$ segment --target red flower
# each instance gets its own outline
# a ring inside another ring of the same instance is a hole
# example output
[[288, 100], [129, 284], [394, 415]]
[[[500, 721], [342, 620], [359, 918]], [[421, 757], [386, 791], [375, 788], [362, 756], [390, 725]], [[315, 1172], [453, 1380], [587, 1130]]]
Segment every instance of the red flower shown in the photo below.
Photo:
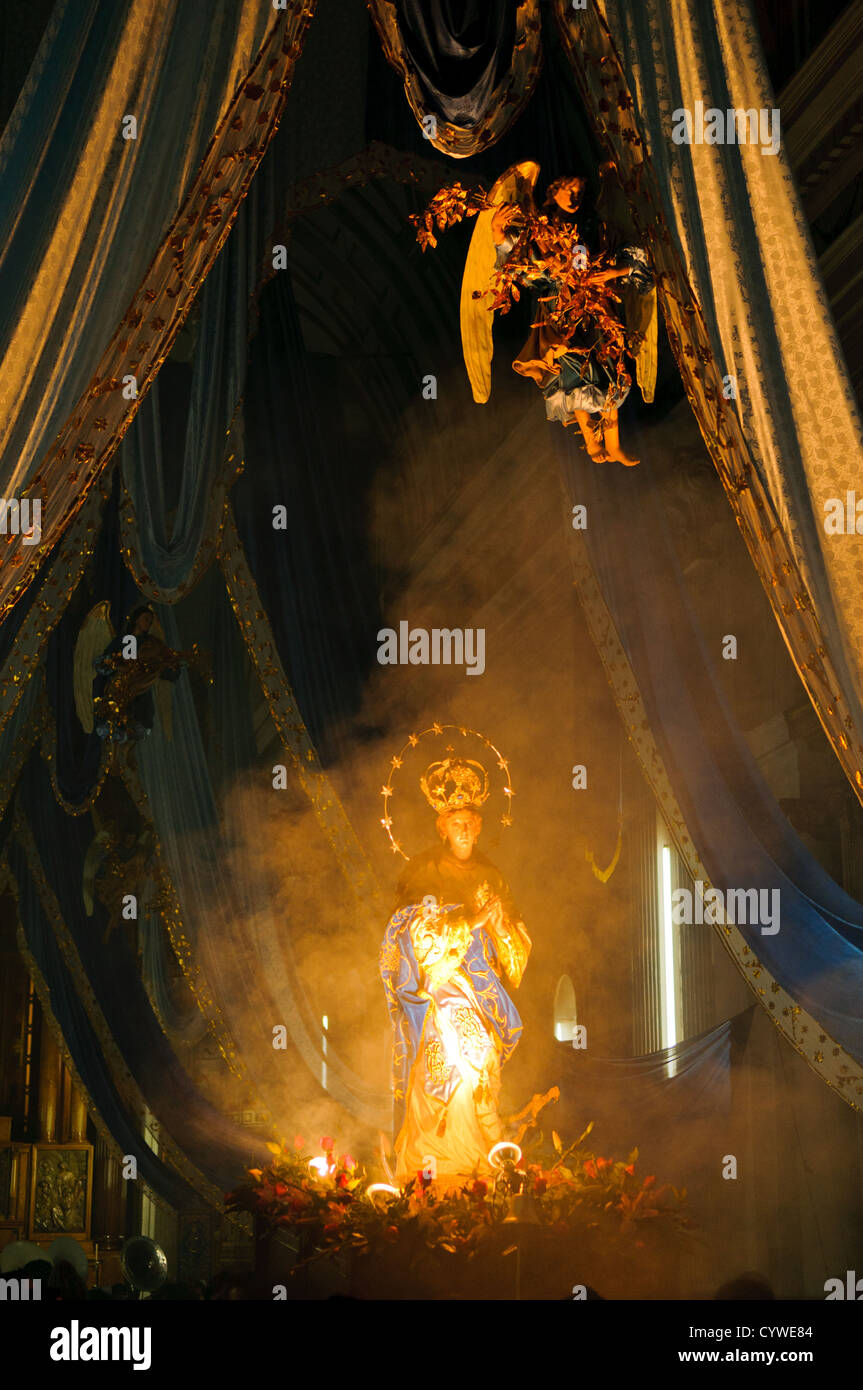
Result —
[[341, 1162], [342, 1166], [345, 1170], [352, 1171], [356, 1165], [356, 1160], [349, 1154], [347, 1154], [342, 1157]]
[[548, 1184], [544, 1177], [536, 1177], [534, 1190], [536, 1195], [540, 1196], [544, 1194], [547, 1189]]
[[348, 1173], [343, 1172], [338, 1175], [336, 1182], [340, 1188], [347, 1188], [349, 1181]]
[[293, 1142], [296, 1150], [301, 1152], [305, 1146], [305, 1139], [300, 1135], [296, 1135]]
[[591, 1178], [597, 1178], [597, 1173], [596, 1166], [592, 1160], [587, 1160], [583, 1166], [583, 1170], [586, 1175]]
[[277, 1197], [282, 1197], [287, 1193], [288, 1189], [287, 1185], [282, 1182], [277, 1182], [274, 1187], [274, 1192]]
[[626, 1165], [624, 1171], [629, 1175], [634, 1176], [635, 1168], [634, 1164]]
[[596, 1161], [596, 1166], [598, 1170], [602, 1170], [608, 1167], [612, 1166], [612, 1161], [613, 1160], [599, 1157]]
[[482, 1199], [487, 1195], [488, 1189], [487, 1183], [477, 1178], [473, 1183], [471, 1189], [471, 1195], [478, 1199]]
[[390, 1243], [392, 1243], [398, 1240], [399, 1234], [398, 1227], [391, 1225], [385, 1229], [383, 1234], [385, 1239]]
[[323, 1137], [321, 1140], [321, 1146], [325, 1153], [331, 1153], [334, 1147], [334, 1140], [330, 1137]]
[[654, 1184], [656, 1180], [655, 1175], [650, 1175], [645, 1178], [643, 1186], [645, 1189], [650, 1187]]
[[431, 1185], [432, 1179], [427, 1169], [417, 1170], [417, 1177], [421, 1187], [423, 1190]]

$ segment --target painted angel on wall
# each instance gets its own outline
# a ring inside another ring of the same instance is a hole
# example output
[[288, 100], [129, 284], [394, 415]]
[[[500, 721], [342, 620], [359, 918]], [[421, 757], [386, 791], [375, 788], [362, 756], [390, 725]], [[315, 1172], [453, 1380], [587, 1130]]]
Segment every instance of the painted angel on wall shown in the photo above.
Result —
[[644, 400], [652, 400], [656, 377], [657, 325], [654, 281], [646, 250], [636, 244], [628, 207], [611, 161], [601, 166], [601, 187], [595, 215], [581, 215], [586, 180], [575, 176], [558, 178], [548, 188], [542, 210], [533, 198], [540, 165], [527, 160], [506, 170], [487, 195], [454, 183], [439, 190], [423, 214], [412, 217], [422, 249], [437, 245], [436, 233], [472, 215], [477, 219], [466, 261], [461, 294], [461, 332], [464, 357], [475, 401], [485, 403], [490, 396], [493, 315], [508, 312], [525, 289], [536, 297], [537, 312], [528, 338], [512, 368], [535, 381], [544, 395], [547, 418], [567, 426], [578, 423], [589, 455], [597, 462], [614, 460], [630, 467], [638, 463], [620, 444], [618, 411], [633, 385], [626, 359], [633, 359]]

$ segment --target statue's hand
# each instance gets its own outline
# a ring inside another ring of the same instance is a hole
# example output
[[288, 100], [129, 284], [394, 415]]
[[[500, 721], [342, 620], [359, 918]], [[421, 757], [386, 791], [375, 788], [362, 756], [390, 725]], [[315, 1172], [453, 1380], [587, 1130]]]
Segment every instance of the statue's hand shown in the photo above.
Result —
[[497, 906], [499, 906], [501, 901], [500, 897], [496, 895], [488, 900], [477, 915], [471, 919], [470, 924], [473, 930], [474, 928], [486, 926], [493, 915]]
[[517, 205], [509, 203], [502, 203], [495, 210], [492, 217], [491, 225], [492, 237], [495, 243], [499, 245], [505, 240], [509, 226], [514, 220], [520, 216], [520, 210]]

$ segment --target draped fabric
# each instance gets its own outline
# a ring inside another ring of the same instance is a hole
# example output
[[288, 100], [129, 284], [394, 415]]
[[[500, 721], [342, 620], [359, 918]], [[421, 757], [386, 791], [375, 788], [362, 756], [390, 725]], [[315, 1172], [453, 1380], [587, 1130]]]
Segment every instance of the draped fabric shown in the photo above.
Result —
[[[193, 1086], [156, 1020], [129, 948], [118, 931], [106, 947], [103, 937], [106, 918], [99, 904], [91, 919], [85, 915], [80, 885], [72, 866], [82, 863], [92, 831], [83, 818], [67, 819], [46, 785], [47, 772], [34, 757], [22, 778], [10, 857], [20, 890], [24, 884], [25, 902], [20, 918], [31, 950], [39, 958], [46, 917], [79, 1003], [83, 1007], [99, 1053], [124, 1104], [141, 1124], [147, 1108], [156, 1116], [160, 1127], [160, 1146], [172, 1164], [203, 1195], [215, 1203], [252, 1145], [248, 1135], [223, 1117]], [[76, 1047], [74, 1031], [65, 1028], [74, 1011], [70, 1008], [68, 1020], [56, 1015], [80, 1073], [88, 1069], [83, 1036]], [[58, 973], [56, 957], [43, 954], [40, 967], [54, 998]], [[63, 839], [63, 856], [47, 855], [36, 846], [49, 847]], [[36, 898], [25, 887], [30, 880]]]
[[242, 0], [226, 14], [221, 7], [191, 7], [172, 0], [141, 0], [122, 8], [105, 0], [59, 5], [0, 145], [0, 169], [7, 195], [0, 224], [0, 492], [42, 502], [41, 534], [11, 536], [0, 572], [0, 611], [5, 614], [31, 580], [99, 477], [166, 355], [206, 274], [218, 254], [280, 115], [315, 0], [299, 0], [277, 11], [265, 0]]
[[[137, 752], [148, 811], [164, 849], [171, 880], [175, 886], [192, 947], [206, 981], [219, 1003], [230, 1035], [264, 1104], [274, 1113], [283, 1114], [289, 1078], [285, 1072], [287, 1053], [273, 1048], [273, 1028], [282, 1024], [314, 1075], [321, 1067], [320, 1035], [303, 992], [288, 933], [278, 914], [279, 892], [270, 866], [253, 861], [254, 849], [271, 836], [272, 770], [259, 767], [248, 704], [248, 668], [243, 659], [241, 636], [224, 590], [211, 606], [211, 630], [201, 638], [217, 656], [220, 677], [213, 687], [212, 744], [219, 752], [215, 765], [204, 743], [199, 717], [186, 674], [173, 688], [173, 730], [170, 742], [159, 724]], [[389, 1111], [388, 1096], [374, 1091], [330, 1048], [327, 1059], [328, 1093], [351, 1112], [376, 1127], [387, 1123]], [[227, 795], [243, 774], [257, 778], [263, 797], [233, 801]], [[182, 645], [179, 610], [167, 606], [160, 615], [169, 644]]]
[[137, 600], [135, 586], [119, 552], [118, 499], [118, 479], [115, 474], [112, 495], [104, 505], [101, 525], [86, 579], [77, 589], [48, 640], [45, 658], [45, 686], [51, 716], [51, 773], [55, 794], [70, 811], [77, 813], [87, 809], [105, 774], [104, 741], [93, 731], [86, 733], [77, 714], [74, 691], [75, 649], [80, 629], [92, 604], [108, 600], [111, 626], [118, 634]]
[[19, 948], [39, 994], [46, 1018], [54, 1022], [60, 1035], [57, 1040], [86, 1099], [92, 1120], [113, 1151], [136, 1156], [141, 1181], [160, 1200], [178, 1208], [199, 1203], [198, 1193], [144, 1141], [142, 1117], [128, 1107], [118, 1091], [107, 1060], [66, 965], [43, 908], [23, 850], [13, 838], [6, 847], [5, 856], [13, 879], [19, 919]]
[[58, 550], [45, 560], [29, 592], [0, 625], [0, 653], [2, 660], [0, 671], [0, 731], [14, 714], [22, 696], [42, 669], [41, 656], [46, 643], [80, 582], [94, 550], [99, 519], [105, 499], [100, 489], [95, 489], [61, 540]]
[[233, 230], [201, 293], [192, 363], [184, 437], [165, 427], [160, 406], [162, 388], [157, 377], [120, 447], [119, 454], [128, 501], [123, 514], [123, 545], [140, 590], [149, 597], [165, 603], [187, 591], [211, 559], [217, 547], [227, 491], [243, 461], [242, 418], [238, 408], [245, 378], [249, 307], [258, 277], [257, 251], [264, 231], [258, 215], [264, 168], [245, 199]]
[[603, 1058], [594, 1056], [590, 1049], [579, 1050], [564, 1044], [557, 1048], [557, 1080], [561, 1093], [555, 1112], [555, 1123], [564, 1133], [576, 1135], [591, 1118], [595, 1123], [595, 1140], [603, 1149], [628, 1148], [637, 1142], [640, 1148], [672, 1129], [677, 1140], [681, 1124], [704, 1118], [720, 1123], [727, 1121], [731, 1106], [731, 1075], [733, 1050], [743, 1044], [750, 1030], [754, 1005], [737, 1016], [691, 1038], [643, 1056], [628, 1058]]
[[494, 144], [513, 124], [531, 97], [541, 65], [540, 0], [469, 0], [460, 4], [445, 0], [367, 0], [386, 58], [404, 81], [406, 98], [431, 145], [454, 158], [465, 158]]
[[[690, 402], [807, 693], [858, 798], [863, 802], [863, 668], [860, 655], [863, 620], [863, 563], [855, 536], [827, 534], [824, 503], [853, 487], [861, 454], [860, 426], [793, 182], [783, 153], [764, 154], [759, 144], [674, 144], [674, 113], [702, 100], [705, 108], [773, 109], [749, 9], [743, 0], [726, 5], [708, 0], [651, 0], [636, 9], [608, 0], [609, 31], [595, 6], [574, 17], [563, 0], [553, 0], [558, 26], [586, 106], [595, 115], [599, 135], [618, 168], [636, 223], [649, 243], [659, 273], [658, 293], [672, 346]], [[736, 379], [737, 400], [730, 396], [728, 376]]]
[[586, 470], [571, 438], [557, 440], [569, 495], [588, 508], [590, 523], [584, 537], [573, 536], [577, 581], [588, 619], [636, 751], [682, 857], [694, 879], [721, 891], [752, 888], [779, 896], [764, 901], [779, 904], [779, 932], [764, 934], [758, 923], [734, 921], [722, 912], [715, 928], [770, 1017], [814, 1069], [850, 1103], [859, 1105], [863, 1082], [863, 906], [851, 899], [814, 859], [778, 807], [719, 688], [673, 554], [669, 526], [651, 480], [649, 437], [638, 441], [643, 466], [632, 471]]

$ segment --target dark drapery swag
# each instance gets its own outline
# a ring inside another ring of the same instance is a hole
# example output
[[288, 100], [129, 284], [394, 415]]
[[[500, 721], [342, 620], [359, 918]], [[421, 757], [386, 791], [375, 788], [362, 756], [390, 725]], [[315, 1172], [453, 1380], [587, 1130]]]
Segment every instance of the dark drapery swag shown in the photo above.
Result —
[[507, 70], [511, 60], [515, 35], [516, 6], [509, 0], [395, 0], [398, 19], [406, 48], [438, 110], [449, 121], [466, 127], [478, 124], [486, 112], [492, 92]]
[[369, 0], [369, 8], [387, 60], [403, 79], [406, 97], [430, 144], [455, 158], [465, 158], [491, 146], [511, 127], [531, 97], [541, 66], [541, 0]]
[[621, 1150], [661, 1141], [664, 1132], [686, 1120], [712, 1119], [726, 1124], [731, 1104], [731, 1062], [748, 1037], [755, 1005], [717, 1026], [667, 1048], [634, 1058], [597, 1058], [591, 1052], [560, 1043], [556, 1049], [561, 1097], [555, 1114], [559, 1129], [574, 1138], [591, 1119], [595, 1122], [597, 1144], [602, 1148]]

